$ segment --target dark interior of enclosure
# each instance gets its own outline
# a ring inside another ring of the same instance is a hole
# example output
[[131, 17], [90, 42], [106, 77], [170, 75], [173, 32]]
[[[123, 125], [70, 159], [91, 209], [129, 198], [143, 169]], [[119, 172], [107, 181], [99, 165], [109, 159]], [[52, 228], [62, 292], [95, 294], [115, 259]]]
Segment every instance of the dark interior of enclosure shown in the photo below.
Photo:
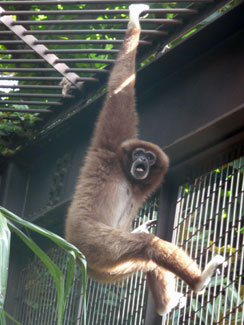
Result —
[[[164, 148], [171, 160], [171, 165], [163, 186], [153, 199], [149, 200], [136, 220], [135, 226], [146, 220], [154, 218], [158, 219], [156, 233], [162, 238], [173, 241], [184, 248], [203, 266], [214, 253], [222, 253], [226, 258], [228, 266], [220, 275], [215, 277], [205, 295], [196, 297], [179, 281], [178, 288], [187, 294], [188, 303], [185, 309], [177, 310], [163, 318], [156, 316], [151, 297], [146, 291], [145, 278], [141, 273], [119, 285], [100, 286], [90, 279], [87, 284], [88, 314], [89, 324], [139, 324], [244, 324], [243, 302], [244, 212], [244, 56], [244, 7], [242, 1], [209, 20], [188, 37], [177, 42], [173, 41], [224, 5], [225, 1], [198, 0], [161, 6], [162, 1], [150, 1], [150, 14], [143, 24], [143, 30], [138, 54], [137, 103], [140, 120], [140, 135], [142, 139], [155, 142]], [[0, 17], [1, 24], [0, 37], [0, 85], [2, 100], [0, 104], [0, 121], [5, 125], [14, 120], [17, 126], [28, 130], [28, 136], [10, 130], [2, 136], [1, 144], [3, 152], [0, 162], [0, 203], [18, 215], [63, 235], [64, 218], [70, 201], [82, 161], [89, 143], [97, 113], [102, 105], [108, 72], [115, 58], [126, 27], [129, 1], [82, 1], [82, 9], [79, 1], [34, 1], [40, 8], [39, 15], [47, 15], [46, 19], [36, 22], [33, 1], [2, 1], [0, 5], [5, 11]], [[47, 272], [40, 263], [17, 239], [13, 238], [6, 310], [24, 324], [55, 324], [55, 290]], [[66, 310], [65, 324], [82, 324], [82, 296], [80, 275], [78, 268]], [[65, 269], [66, 257], [39, 237], [35, 237], [39, 244]], [[21, 25], [28, 30], [23, 37], [18, 36], [1, 19], [16, 14], [14, 25]], [[24, 42], [27, 35], [33, 35], [37, 40], [34, 45], [43, 44], [47, 49], [43, 57]], [[62, 87], [58, 84], [66, 73], [74, 82], [67, 94], [62, 96]], [[18, 114], [26, 113], [39, 118], [32, 124], [24, 124]], [[45, 54], [51, 52], [58, 57], [53, 67], [45, 61]], [[54, 68], [59, 62], [69, 66], [62, 75]], [[3, 84], [2, 80], [16, 80], [16, 85]], [[171, 47], [167, 52], [161, 52], [168, 43]], [[86, 37], [98, 34], [102, 35], [100, 39]], [[104, 21], [98, 23], [97, 17], [102, 16]], [[111, 4], [111, 11], [106, 10], [107, 4]], [[6, 94], [3, 90], [9, 88], [10, 92]]]

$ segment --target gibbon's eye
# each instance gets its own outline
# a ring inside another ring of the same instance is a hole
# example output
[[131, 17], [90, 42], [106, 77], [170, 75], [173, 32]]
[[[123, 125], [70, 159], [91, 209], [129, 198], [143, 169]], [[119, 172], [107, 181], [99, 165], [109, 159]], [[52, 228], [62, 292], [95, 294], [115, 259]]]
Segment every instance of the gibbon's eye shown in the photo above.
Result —
[[138, 148], [134, 150], [132, 154], [132, 156], [133, 160], [134, 160], [141, 156], [145, 156], [145, 150], [141, 148]]
[[156, 160], [156, 155], [153, 153], [149, 151], [147, 151], [146, 154], [146, 156], [149, 162], [149, 165], [151, 165], [155, 164]]

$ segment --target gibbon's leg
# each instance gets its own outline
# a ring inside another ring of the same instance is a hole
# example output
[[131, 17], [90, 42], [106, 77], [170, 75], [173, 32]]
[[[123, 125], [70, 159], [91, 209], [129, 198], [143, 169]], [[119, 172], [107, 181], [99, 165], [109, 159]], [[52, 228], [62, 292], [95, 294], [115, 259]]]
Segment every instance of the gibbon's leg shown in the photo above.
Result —
[[175, 275], [161, 267], [157, 267], [152, 271], [147, 272], [147, 281], [154, 300], [156, 310], [159, 315], [167, 314], [175, 307], [183, 308], [186, 304], [186, 297], [181, 293], [175, 291]]
[[[147, 282], [153, 297], [156, 310], [159, 315], [167, 314], [175, 307], [183, 308], [186, 304], [186, 297], [181, 293], [175, 291], [175, 275], [171, 272], [168, 271], [162, 267], [156, 266], [154, 270], [147, 272]], [[138, 233], [142, 232], [146, 233], [150, 233], [150, 227], [156, 224], [157, 220], [156, 219], [150, 220], [141, 225], [131, 232], [134, 233]]]
[[[153, 297], [154, 302], [156, 310], [159, 315], [167, 314], [175, 307], [183, 308], [186, 304], [186, 297], [181, 293], [175, 291], [175, 275], [171, 272], [168, 271], [162, 267], [157, 266], [151, 271], [147, 272], [147, 282]], [[157, 220], [156, 219], [150, 220], [141, 225], [132, 231], [132, 233], [138, 233], [142, 232], [146, 233], [150, 233], [150, 227], [156, 224]]]
[[182, 249], [151, 234], [141, 233], [129, 233], [119, 229], [115, 229], [96, 221], [83, 219], [79, 222], [83, 223], [80, 228], [77, 223], [72, 235], [72, 243], [78, 247], [86, 256], [89, 268], [101, 276], [96, 279], [103, 281], [113, 281], [121, 279], [137, 271], [142, 271], [146, 273], [150, 271], [154, 271], [156, 266], [162, 267], [178, 276], [183, 280], [196, 292], [202, 291], [209, 282], [211, 277], [219, 266], [224, 263], [224, 257], [216, 255], [211, 261], [202, 273], [197, 265]]
[[129, 7], [130, 11], [130, 17], [127, 30], [119, 53], [109, 77], [108, 84], [108, 90], [102, 111], [100, 112], [98, 120], [96, 124], [93, 140], [91, 144], [94, 147], [104, 148], [109, 150], [116, 151], [119, 145], [124, 141], [128, 139], [137, 137], [137, 125], [138, 119], [135, 107], [135, 92], [134, 88], [135, 80], [135, 66], [136, 54], [141, 30], [139, 22], [139, 17], [140, 13], [148, 9], [149, 7], [145, 5], [132, 5]]

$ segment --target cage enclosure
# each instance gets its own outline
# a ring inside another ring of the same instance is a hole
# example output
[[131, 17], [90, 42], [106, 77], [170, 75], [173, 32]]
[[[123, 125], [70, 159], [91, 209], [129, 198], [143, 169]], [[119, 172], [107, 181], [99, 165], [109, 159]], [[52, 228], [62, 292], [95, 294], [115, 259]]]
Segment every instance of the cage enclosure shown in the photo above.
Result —
[[[87, 324], [125, 325], [200, 324], [244, 324], [243, 300], [244, 288], [243, 266], [244, 250], [244, 90], [244, 1], [229, 4], [225, 1], [200, 0], [186, 1], [147, 1], [150, 5], [149, 15], [142, 24], [142, 35], [138, 55], [138, 67], [136, 88], [138, 113], [140, 118], [140, 138], [156, 143], [164, 149], [170, 158], [170, 169], [162, 186], [140, 211], [132, 228], [148, 220], [157, 219], [157, 226], [150, 230], [157, 235], [182, 247], [203, 267], [214, 254], [222, 254], [228, 263], [226, 268], [214, 276], [204, 295], [195, 295], [179, 279], [177, 287], [188, 296], [186, 308], [175, 309], [168, 315], [160, 318], [155, 312], [151, 295], [147, 292], [145, 275], [139, 273], [121, 283], [112, 285], [101, 285], [90, 279], [87, 282]], [[0, 116], [1, 123], [0, 190], [1, 204], [21, 217], [63, 235], [63, 225], [82, 161], [89, 143], [95, 121], [104, 98], [107, 76], [122, 40], [127, 20], [129, 1], [45, 1], [1, 1], [0, 32], [0, 87], [1, 91]], [[11, 253], [6, 310], [23, 325], [56, 324], [56, 291], [50, 275], [40, 261], [13, 237]], [[83, 318], [81, 275], [77, 267], [65, 312], [65, 324], [82, 324]], [[68, 264], [65, 254], [39, 237], [35, 237], [37, 241], [50, 256], [65, 271]], [[59, 84], [64, 75], [71, 81], [70, 91], [64, 95]], [[49, 52], [57, 57], [52, 65], [46, 57]], [[44, 46], [45, 50], [38, 52], [37, 44]], [[36, 41], [31, 46], [29, 36], [34, 37]], [[21, 34], [14, 26], [23, 26]]]

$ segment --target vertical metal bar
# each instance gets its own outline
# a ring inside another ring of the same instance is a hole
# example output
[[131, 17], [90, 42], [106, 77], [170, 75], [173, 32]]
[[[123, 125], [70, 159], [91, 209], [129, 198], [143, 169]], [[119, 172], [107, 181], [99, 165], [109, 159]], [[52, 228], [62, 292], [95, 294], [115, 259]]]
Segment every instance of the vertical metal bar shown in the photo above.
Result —
[[[244, 166], [242, 166], [242, 161], [240, 158], [239, 163], [239, 172], [240, 176], [242, 171], [241, 187], [240, 192], [239, 198], [240, 196], [240, 203], [238, 219], [237, 235], [237, 239], [236, 246], [238, 249], [240, 246], [240, 253], [238, 254], [238, 251], [236, 252], [235, 259], [238, 260], [238, 256], [239, 254], [240, 256], [240, 269], [238, 273], [236, 271], [238, 279], [238, 283], [237, 290], [238, 293], [236, 305], [238, 306], [240, 303], [240, 297], [239, 293], [241, 292], [242, 279], [243, 275], [243, 270], [244, 250], [244, 236], [242, 236], [243, 239], [241, 243], [240, 241], [241, 225], [242, 218], [243, 220], [242, 212], [244, 208]], [[238, 316], [239, 308], [237, 308], [235, 312], [235, 324], [238, 324]], [[242, 311], [243, 311], [244, 305], [244, 300], [242, 296]], [[243, 324], [244, 317], [243, 316], [244, 313], [242, 312], [242, 319], [241, 324]]]
[[[219, 237], [219, 243], [218, 245], [220, 248], [221, 244], [221, 238], [223, 230], [223, 219], [221, 219], [221, 221], [220, 226], [218, 220], [220, 218], [221, 214], [221, 202], [222, 188], [224, 185], [223, 181], [224, 175], [224, 171], [222, 167], [218, 174], [219, 177], [219, 181], [217, 178], [217, 171], [216, 174], [216, 188], [217, 186], [216, 193], [216, 197], [217, 199], [215, 211], [215, 219], [212, 246], [212, 256], [213, 256], [215, 249], [215, 244], [217, 241], [217, 233]], [[217, 278], [215, 278], [213, 293], [213, 296], [216, 297], [217, 291]], [[213, 304], [213, 311], [214, 311], [218, 308], [220, 308], [220, 307], [214, 299]], [[216, 312], [212, 312], [211, 319], [211, 323], [212, 325], [215, 320], [214, 319], [215, 313]], [[220, 292], [220, 299], [222, 294]], [[216, 303], [217, 307], [214, 307]], [[217, 319], [219, 319], [218, 316]]]
[[[187, 237], [188, 238], [189, 238], [190, 230], [191, 228], [191, 233], [190, 238], [197, 230], [197, 219], [196, 214], [198, 211], [200, 203], [199, 204], [200, 198], [200, 180], [196, 179], [194, 183], [193, 190], [193, 195], [191, 203], [190, 214], [193, 218], [193, 222], [189, 228], [189, 233]], [[188, 320], [188, 315], [190, 315], [192, 311], [193, 307], [193, 292], [190, 292], [189, 310], [186, 309], [188, 308], [184, 308], [184, 318], [183, 316], [184, 321]], [[189, 243], [189, 250], [187, 249], [188, 252], [191, 258], [197, 257], [196, 256], [196, 250], [194, 247], [192, 239]], [[189, 291], [189, 289], [187, 285], [187, 294]], [[181, 245], [182, 246], [183, 244], [183, 239]], [[195, 250], [195, 255], [194, 253]], [[192, 255], [194, 254], [195, 256]]]
[[96, 302], [95, 304], [97, 312], [95, 313], [94, 314], [94, 319], [93, 324], [100, 324], [98, 323], [99, 321], [99, 317], [101, 312], [100, 311], [100, 307], [103, 296], [103, 294], [105, 289], [105, 285], [103, 284], [102, 284], [97, 287], [99, 287], [99, 291], [96, 297]]
[[[210, 173], [209, 182], [209, 187], [208, 198], [209, 200], [211, 195], [210, 207], [209, 212], [208, 222], [209, 220], [208, 232], [206, 247], [210, 244], [210, 237], [212, 229], [214, 216], [214, 211], [216, 196], [216, 188], [217, 184], [216, 183], [217, 177], [217, 173], [212, 172]], [[209, 323], [208, 319], [208, 315], [209, 313], [210, 321], [211, 324], [211, 312], [209, 309], [209, 304], [207, 304], [206, 309], [206, 316], [205, 321], [207, 325]], [[208, 248], [206, 254], [206, 261], [210, 260], [209, 259], [209, 255], [211, 254], [211, 259], [213, 256], [213, 251], [212, 249], [212, 255], [209, 246]], [[209, 285], [207, 295], [207, 301], [210, 301], [210, 297], [211, 289]], [[212, 309], [214, 309], [214, 305], [215, 299], [213, 301], [213, 305]], [[213, 286], [216, 287], [216, 284]], [[211, 191], [210, 189], [211, 186]], [[216, 232], [215, 235], [216, 237]]]
[[[119, 295], [119, 286], [115, 285], [113, 285], [112, 294], [116, 296], [116, 304], [117, 308], [116, 309], [113, 309], [112, 306], [110, 306], [108, 318], [108, 324], [114, 324], [115, 322], [115, 318], [117, 315], [117, 310], [118, 308], [118, 314], [120, 310], [120, 303], [118, 299]], [[113, 320], [112, 322], [112, 318], [113, 316]]]
[[[94, 308], [97, 309], [98, 302], [98, 298], [99, 294], [100, 293], [102, 289], [102, 285], [97, 285], [96, 283], [96, 291], [95, 296], [93, 302]], [[95, 324], [95, 320], [96, 314], [93, 309], [93, 314], [91, 320], [91, 324]]]
[[[160, 190], [159, 199], [158, 224], [157, 222], [156, 236], [157, 236], [166, 240], [171, 241], [172, 237], [173, 228], [175, 212], [175, 208], [177, 200], [178, 188], [179, 184], [175, 184], [175, 179], [170, 177], [169, 174], [167, 181]], [[145, 325], [156, 325], [161, 324], [162, 318], [158, 316], [156, 312], [151, 294], [149, 292], [147, 303], [146, 312]]]
[[[187, 209], [186, 207], [184, 211], [185, 201], [186, 199], [186, 206], [188, 206], [189, 200], [189, 195], [186, 194], [184, 186], [180, 186], [178, 196], [176, 207], [175, 219], [174, 224], [173, 231], [172, 242], [176, 244], [180, 242], [180, 236], [184, 237], [185, 231], [185, 227], [187, 218]], [[179, 312], [177, 316], [175, 309], [171, 314], [172, 320], [174, 322], [179, 323]], [[183, 283], [178, 280], [180, 279], [176, 278], [176, 288], [182, 292], [183, 288]], [[164, 323], [162, 324], [166, 324], [166, 317], [167, 319], [167, 325], [169, 322], [169, 315], [168, 315], [163, 318]], [[186, 198], [187, 195], [187, 200]]]
[[144, 292], [143, 288], [145, 287], [145, 277], [141, 272], [139, 275], [138, 286], [139, 284], [139, 290], [137, 296], [136, 305], [136, 309], [135, 324], [141, 324], [140, 317], [142, 317], [141, 312], [141, 300], [140, 298], [141, 296], [144, 302]]
[[[232, 288], [231, 292], [231, 296], [229, 306], [228, 304], [229, 311], [232, 311], [233, 307], [233, 297], [235, 290], [235, 283], [237, 264], [237, 257], [236, 253], [232, 258], [232, 255], [234, 251], [234, 242], [235, 230], [235, 226], [237, 215], [237, 205], [238, 191], [240, 179], [239, 166], [240, 168], [240, 161], [239, 159], [239, 163], [237, 175], [235, 176], [236, 172], [235, 171], [235, 162], [233, 163], [233, 167], [231, 175], [231, 195], [230, 199], [229, 208], [231, 210], [230, 214], [232, 217], [231, 227], [230, 240], [230, 256], [231, 256], [230, 260], [229, 264], [233, 264], [233, 267], [229, 266], [232, 272], [232, 284], [230, 288]], [[230, 325], [232, 320], [232, 316], [230, 315], [228, 322], [229, 325]], [[229, 295], [226, 294], [225, 304], [227, 304], [227, 299]], [[235, 193], [234, 190], [234, 186], [233, 184], [235, 180]], [[230, 263], [233, 259], [234, 259], [234, 263]], [[232, 192], [234, 192], [234, 194], [232, 197]], [[237, 244], [236, 247], [238, 247]], [[226, 236], [227, 238], [227, 233]]]
[[21, 269], [20, 276], [18, 284], [18, 291], [17, 289], [18, 294], [17, 299], [18, 297], [18, 302], [15, 307], [19, 306], [18, 307], [18, 308], [14, 314], [15, 315], [17, 315], [16, 319], [21, 322], [22, 321], [25, 314], [26, 314], [25, 309], [26, 311], [26, 304], [24, 304], [24, 300], [22, 298], [21, 300], [23, 293], [23, 285], [26, 281], [26, 272], [23, 272], [23, 269]]
[[126, 284], [126, 293], [124, 297], [123, 303], [123, 307], [121, 317], [121, 322], [123, 323], [125, 319], [126, 311], [126, 306], [128, 299], [128, 279], [125, 279], [124, 281]]
[[128, 292], [129, 290], [128, 300], [126, 306], [127, 310], [126, 315], [126, 324], [131, 324], [132, 319], [131, 315], [133, 310], [132, 311], [131, 301], [132, 303], [133, 289], [134, 286], [132, 285], [134, 284], [136, 280], [136, 276], [135, 274], [130, 278], [128, 279], [129, 284], [129, 288]]
[[[109, 318], [111, 314], [113, 309], [112, 305], [108, 303], [108, 300], [105, 307], [105, 313], [106, 317], [104, 321], [105, 325], [106, 323], [110, 324]], [[117, 296], [115, 293], [115, 285], [109, 284], [108, 289], [108, 290], [111, 294], [112, 297], [116, 296], [115, 302], [116, 307], [117, 305], [118, 294]], [[110, 311], [111, 309], [111, 313]], [[114, 310], [115, 312], [115, 309]]]
[[96, 288], [95, 283], [92, 279], [88, 278], [88, 280], [89, 286], [87, 288], [89, 297], [88, 295], [87, 300], [88, 302], [89, 300], [89, 303], [90, 307], [88, 307], [87, 314], [87, 320], [88, 324], [92, 324], [91, 321], [93, 305], [93, 299], [95, 292]]
[[136, 292], [138, 286], [139, 278], [139, 272], [137, 272], [134, 277], [134, 281], [132, 281], [133, 289], [131, 299], [131, 311], [133, 311], [133, 317], [131, 317], [131, 322], [135, 323], [134, 322], [134, 319], [137, 311], [136, 310], [135, 306]]
[[120, 296], [120, 301], [119, 306], [120, 304], [119, 311], [118, 315], [113, 315], [114, 324], [120, 324], [122, 323], [122, 319], [123, 309], [124, 308], [123, 303], [125, 299], [126, 287], [125, 289], [126, 285], [126, 280], [123, 280], [121, 284], [121, 288], [122, 288], [123, 295]]
[[[199, 253], [199, 248], [200, 246], [200, 251], [202, 254], [203, 250], [203, 240], [205, 236], [206, 230], [206, 220], [207, 216], [206, 212], [208, 208], [208, 199], [206, 202], [205, 197], [205, 196], [207, 184], [206, 185], [207, 180], [207, 176], [203, 176], [202, 179], [203, 180], [201, 188], [202, 188], [202, 192], [200, 206], [199, 220], [198, 224], [197, 237], [196, 246], [197, 248], [195, 252], [195, 259]], [[202, 297], [197, 296], [195, 302], [195, 311], [199, 309], [199, 303], [201, 299], [201, 304], [200, 306], [202, 306], [204, 301], [204, 295], [202, 295]], [[196, 324], [198, 320], [200, 324], [202, 321], [202, 316], [203, 308], [201, 308], [200, 311], [200, 318], [199, 315], [198, 316], [196, 312], [194, 314], [194, 323]], [[200, 268], [202, 268], [203, 260], [203, 254], [200, 255], [199, 264]], [[203, 239], [201, 241], [200, 235], [201, 235]], [[204, 207], [205, 209], [205, 214], [204, 211]], [[196, 319], [199, 318], [199, 320]]]
[[[226, 223], [225, 228], [222, 234], [224, 234], [222, 236], [224, 240], [224, 251], [223, 253], [225, 257], [227, 252], [226, 250], [227, 242], [227, 238], [226, 234], [227, 234], [229, 230], [230, 210], [230, 206], [227, 201], [228, 199], [228, 183], [229, 177], [230, 165], [228, 165], [226, 169], [225, 181], [225, 185], [224, 198], [225, 198], [224, 203], [222, 210], [224, 212], [221, 216], [221, 219], [224, 219], [224, 214], [225, 213], [227, 208]], [[229, 277], [230, 275], [230, 264], [228, 264], [227, 272], [226, 283], [225, 287], [230, 285]], [[227, 295], [225, 291], [225, 300], [223, 313], [223, 317], [227, 316], [226, 315], [226, 307], [227, 309], [226, 302]], [[219, 310], [218, 314], [219, 314], [218, 318], [220, 318], [220, 314], [221, 308], [219, 308]], [[231, 190], [233, 185], [233, 184], [231, 181]], [[232, 195], [230, 191], [229, 193], [231, 195]]]

